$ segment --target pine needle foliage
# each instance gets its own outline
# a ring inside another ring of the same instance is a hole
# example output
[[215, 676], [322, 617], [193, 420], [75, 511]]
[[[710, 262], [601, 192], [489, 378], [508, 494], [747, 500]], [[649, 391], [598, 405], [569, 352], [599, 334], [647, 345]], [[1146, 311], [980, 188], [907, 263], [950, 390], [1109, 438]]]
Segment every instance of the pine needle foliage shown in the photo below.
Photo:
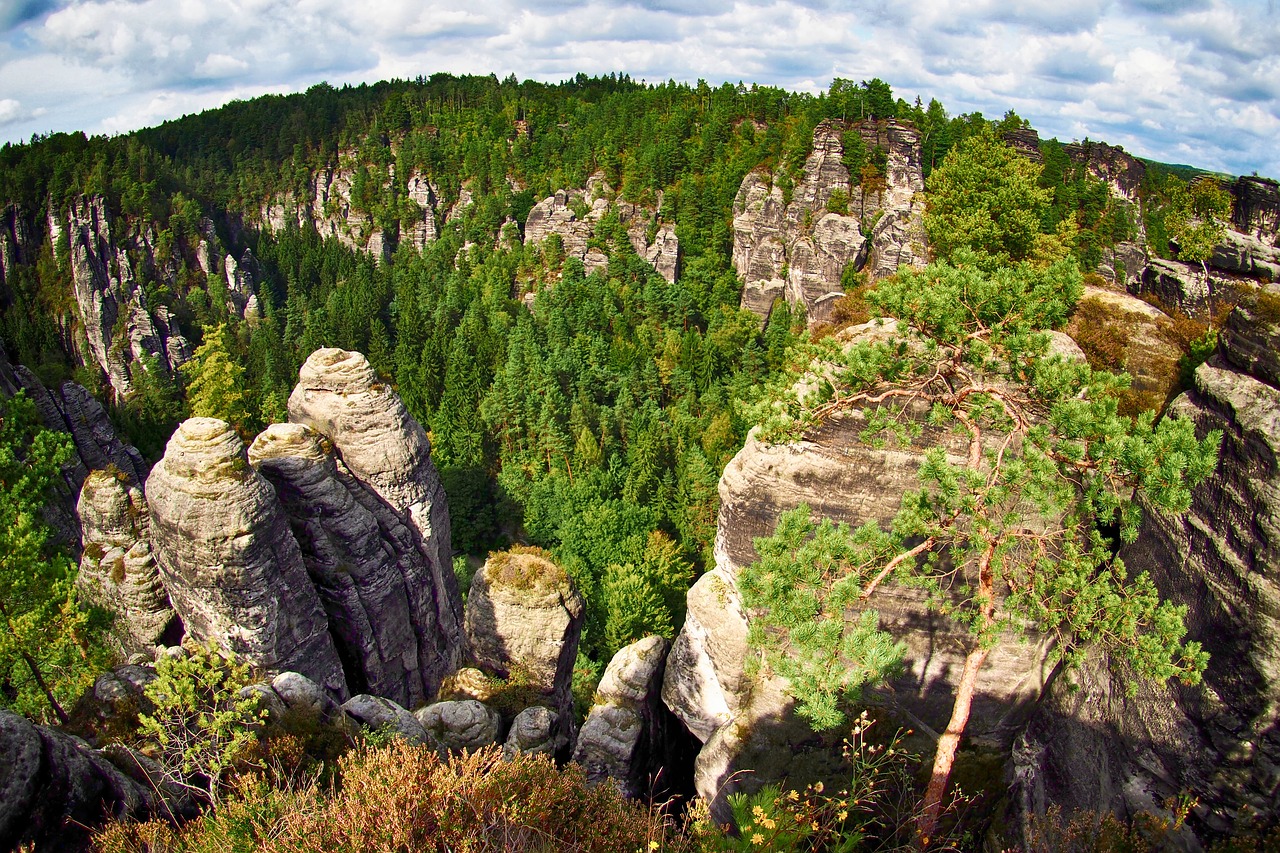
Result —
[[945, 453], [945, 440], [931, 442], [918, 473], [919, 488], [904, 493], [898, 512], [884, 528], [872, 521], [855, 530], [810, 520], [807, 507], [783, 516], [774, 535], [755, 543], [761, 560], [743, 572], [741, 588], [752, 617], [751, 637], [776, 671], [790, 678], [800, 712], [821, 728], [841, 722], [840, 703], [889, 670], [892, 639], [875, 628], [874, 595], [892, 581], [927, 591], [933, 606], [971, 631], [953, 721], [939, 746], [934, 782], [939, 803], [980, 670], [992, 647], [1029, 633], [1051, 638], [1055, 655], [1072, 665], [1095, 645], [1126, 661], [1144, 678], [1198, 682], [1208, 658], [1197, 643], [1184, 641], [1184, 609], [1161, 601], [1151, 577], [1131, 574], [1115, 555], [1117, 541], [1135, 541], [1143, 503], [1174, 514], [1187, 511], [1193, 485], [1213, 471], [1221, 435], [1212, 433], [1198, 440], [1190, 420], [1121, 416], [1116, 393], [1128, 380], [1049, 353], [1049, 329], [1064, 323], [1081, 291], [1080, 275], [1071, 260], [1044, 267], [1022, 264], [986, 272], [976, 255], [964, 249], [922, 270], [901, 270], [868, 296], [881, 313], [898, 319], [874, 339], [822, 352], [828, 362], [812, 364], [800, 389], [771, 410], [763, 438], [787, 438], [856, 408], [866, 417], [865, 441], [910, 441], [926, 427], [968, 449], [960, 460]]

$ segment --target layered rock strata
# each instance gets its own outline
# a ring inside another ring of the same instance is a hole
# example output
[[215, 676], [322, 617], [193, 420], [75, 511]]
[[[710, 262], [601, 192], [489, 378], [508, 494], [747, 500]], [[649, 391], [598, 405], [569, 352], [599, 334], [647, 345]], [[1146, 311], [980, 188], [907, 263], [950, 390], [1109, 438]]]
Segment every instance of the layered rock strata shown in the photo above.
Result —
[[462, 649], [461, 599], [452, 566], [449, 510], [443, 487], [430, 457], [430, 447], [424, 428], [411, 416], [396, 393], [379, 380], [363, 354], [334, 349], [321, 349], [312, 354], [300, 370], [299, 381], [289, 400], [290, 421], [308, 426], [331, 442], [343, 466], [360, 485], [347, 489], [375, 519], [393, 554], [408, 598], [409, 617], [418, 641], [418, 665], [428, 695], [433, 694], [445, 676], [457, 669]]
[[[423, 555], [416, 547], [397, 554], [375, 515], [362, 503], [374, 500], [340, 463], [321, 447], [319, 433], [299, 424], [276, 424], [257, 436], [249, 450], [249, 462], [274, 485], [328, 617], [330, 628], [351, 689], [387, 697], [411, 708], [427, 700], [435, 689], [422, 664], [422, 654], [433, 656], [434, 620], [419, 626], [410, 605], [411, 585], [431, 576]], [[394, 511], [384, 506], [389, 525]]]
[[172, 645], [181, 638], [182, 624], [171, 606], [151, 551], [148, 507], [141, 487], [123, 475], [104, 470], [91, 473], [84, 482], [77, 508], [83, 536], [83, 548], [77, 583], [92, 601], [112, 611], [117, 616], [110, 630], [126, 654], [148, 652], [158, 645]]
[[[926, 255], [921, 206], [915, 196], [924, 189], [919, 138], [915, 130], [895, 121], [866, 121], [853, 126], [868, 151], [885, 151], [885, 173], [866, 185], [853, 181], [843, 161], [845, 124], [830, 119], [815, 127], [812, 151], [805, 164], [802, 178], [793, 185], [790, 199], [784, 194], [782, 176], [754, 172], [746, 176], [734, 202], [733, 267], [744, 280], [742, 307], [766, 316], [776, 298], [784, 298], [789, 305], [803, 307], [812, 324], [826, 320], [833, 302], [843, 295], [842, 276], [847, 267], [859, 271], [869, 264], [872, 279], [892, 273], [900, 264], [923, 265]], [[836, 193], [844, 194], [844, 206], [830, 204]]]
[[1228, 320], [1219, 354], [1196, 370], [1195, 387], [1173, 402], [1168, 416], [1191, 419], [1199, 436], [1218, 429], [1224, 437], [1215, 473], [1193, 490], [1191, 511], [1179, 518], [1148, 510], [1137, 541], [1121, 553], [1130, 571], [1149, 571], [1164, 597], [1187, 607], [1188, 638], [1201, 642], [1211, 657], [1202, 684], [1157, 687], [1100, 666], [1088, 667], [1076, 677], [1077, 690], [1058, 690], [1030, 730], [1019, 761], [1022, 802], [1031, 813], [1049, 803], [1131, 814], [1144, 810], [1159, 813], [1166, 798], [1188, 793], [1199, 802], [1189, 824], [1203, 841], [1232, 832], [1236, 821], [1251, 813], [1272, 822], [1280, 816], [1275, 795], [1280, 779], [1280, 358], [1280, 317], [1273, 306], [1280, 304], [1280, 288], [1270, 286], [1270, 300], [1237, 309]]
[[348, 696], [346, 680], [318, 597], [272, 485], [248, 464], [244, 444], [225, 422], [208, 418], [193, 418], [180, 425], [145, 483], [152, 548], [165, 587], [190, 636], [201, 641], [212, 638], [254, 666], [273, 671], [293, 670], [309, 676], [337, 698]]

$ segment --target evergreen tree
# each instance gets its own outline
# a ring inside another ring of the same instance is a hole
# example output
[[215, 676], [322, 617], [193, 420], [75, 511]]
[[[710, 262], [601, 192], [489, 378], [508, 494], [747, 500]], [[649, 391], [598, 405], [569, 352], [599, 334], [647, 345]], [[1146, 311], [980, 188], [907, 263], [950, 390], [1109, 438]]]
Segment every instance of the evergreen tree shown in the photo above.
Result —
[[73, 451], [69, 435], [40, 428], [34, 405], [21, 393], [7, 400], [0, 396], [0, 621], [0, 703], [30, 717], [44, 718], [51, 714], [61, 723], [68, 723], [67, 703], [78, 698], [110, 661], [101, 635], [105, 625], [101, 618], [80, 605], [74, 587], [75, 567], [65, 555], [53, 547], [41, 512]]
[[229, 330], [225, 325], [219, 325], [207, 330], [204, 343], [195, 351], [192, 360], [181, 367], [188, 380], [187, 396], [188, 408], [192, 417], [209, 417], [224, 420], [244, 434], [251, 434], [254, 421], [250, 413], [253, 409], [251, 397], [246, 386], [245, 370], [234, 354], [234, 347]]

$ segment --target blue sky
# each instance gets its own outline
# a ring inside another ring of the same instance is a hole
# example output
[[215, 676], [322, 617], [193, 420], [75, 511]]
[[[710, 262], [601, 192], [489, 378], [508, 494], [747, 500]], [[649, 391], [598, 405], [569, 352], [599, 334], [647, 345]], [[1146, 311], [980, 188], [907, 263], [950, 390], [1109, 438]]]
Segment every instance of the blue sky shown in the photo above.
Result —
[[1011, 107], [1048, 137], [1102, 139], [1139, 155], [1234, 173], [1280, 174], [1280, 0], [831, 0], [535, 0], [457, 3], [404, 0], [0, 0], [0, 140], [22, 140], [37, 132], [83, 129], [91, 133], [119, 133], [256, 94], [300, 91], [317, 82], [352, 83], [446, 71], [557, 81], [578, 73], [628, 72], [637, 79], [761, 83], [814, 92], [825, 89], [833, 77], [886, 79], [903, 97], [938, 97], [952, 114], [977, 110], [996, 118]]

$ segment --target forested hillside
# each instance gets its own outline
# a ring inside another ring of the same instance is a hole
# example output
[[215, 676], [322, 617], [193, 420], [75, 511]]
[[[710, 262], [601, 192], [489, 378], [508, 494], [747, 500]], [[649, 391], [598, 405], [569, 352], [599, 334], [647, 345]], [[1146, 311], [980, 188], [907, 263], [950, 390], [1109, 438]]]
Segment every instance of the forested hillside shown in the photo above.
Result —
[[[1275, 199], [1244, 205], [1265, 179], [1186, 182], [1187, 170], [1140, 161], [1102, 143], [1043, 140], [1012, 111], [996, 121], [897, 98], [885, 82], [836, 80], [818, 96], [753, 85], [647, 84], [614, 75], [548, 84], [437, 74], [428, 78], [261, 97], [112, 138], [59, 133], [0, 149], [0, 334], [8, 361], [32, 371], [70, 423], [66, 380], [85, 386], [143, 458], [113, 445], [106, 455], [124, 490], [161, 456], [179, 423], [190, 416], [224, 419], [246, 441], [289, 417], [291, 391], [307, 358], [325, 346], [364, 352], [377, 377], [370, 394], [389, 387], [427, 431], [452, 520], [453, 569], [464, 591], [485, 554], [514, 545], [538, 547], [572, 577], [586, 609], [574, 680], [576, 697], [585, 705], [614, 653], [649, 634], [675, 638], [684, 622], [689, 588], [714, 563], [722, 471], [809, 363], [808, 345], [870, 317], [878, 281], [897, 279], [883, 247], [892, 239], [913, 264], [986, 251], [983, 275], [1016, 265], [1083, 272], [1087, 299], [1122, 299], [1128, 275], [1149, 275], [1161, 257], [1196, 263], [1210, 289], [1209, 262], [1239, 279], [1269, 277], [1272, 262], [1236, 237], [1229, 267], [1218, 256], [1224, 226], [1235, 198], [1237, 231], [1274, 230]], [[1160, 368], [1149, 369], [1114, 332], [1130, 315], [1081, 307], [1072, 330], [1092, 368], [1133, 370], [1140, 394], [1123, 399], [1121, 419], [1164, 405], [1213, 351], [1230, 295], [1212, 291], [1202, 307], [1167, 301], [1158, 280], [1142, 294], [1163, 309]], [[90, 682], [102, 659], [96, 613], [82, 617], [56, 647], [67, 680], [47, 691], [20, 684], [19, 645], [5, 651], [4, 704], [46, 718]], [[34, 637], [75, 608], [70, 561], [48, 562], [57, 596], [26, 629]], [[796, 285], [826, 276], [821, 313]], [[64, 546], [81, 547], [68, 507], [63, 507]], [[966, 140], [974, 143], [965, 166], [943, 167]], [[1060, 327], [1081, 296], [1075, 293], [1051, 325]], [[18, 403], [25, 435], [34, 415]], [[744, 281], [769, 298], [745, 296]]]

